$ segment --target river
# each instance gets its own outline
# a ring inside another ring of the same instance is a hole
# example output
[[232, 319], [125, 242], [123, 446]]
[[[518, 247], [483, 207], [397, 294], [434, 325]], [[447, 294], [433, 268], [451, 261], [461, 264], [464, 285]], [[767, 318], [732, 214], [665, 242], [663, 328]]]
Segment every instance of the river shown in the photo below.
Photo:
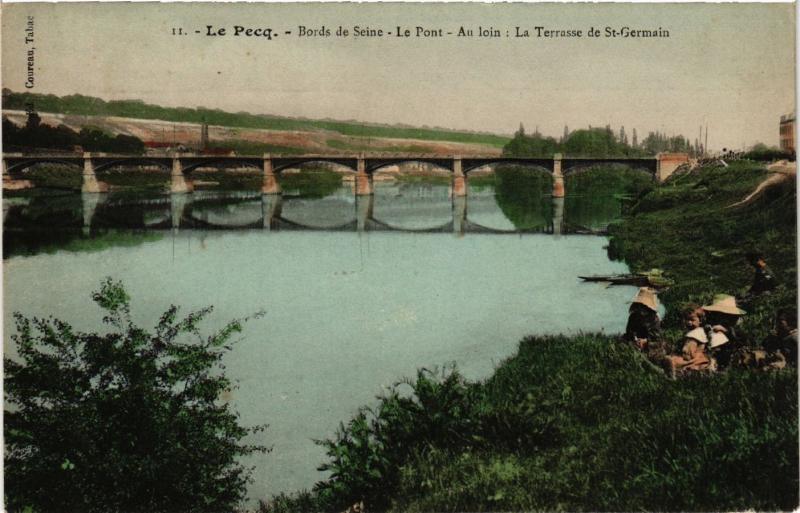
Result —
[[309, 488], [325, 475], [315, 470], [325, 455], [312, 440], [333, 436], [337, 426], [401, 378], [414, 375], [417, 368], [455, 363], [469, 379], [488, 378], [496, 364], [514, 353], [523, 335], [623, 330], [633, 287], [606, 287], [580, 282], [578, 275], [626, 272], [626, 265], [607, 259], [604, 236], [571, 235], [570, 212], [579, 217], [579, 226], [597, 228], [620, 214], [616, 199], [591, 197], [606, 220], [576, 208], [580, 199], [554, 200], [537, 188], [522, 195], [508, 194], [491, 185], [472, 187], [464, 205], [450, 199], [448, 186], [432, 183], [376, 183], [373, 199], [354, 198], [352, 188], [344, 185], [314, 195], [287, 189], [279, 206], [257, 193], [198, 192], [178, 199], [159, 193], [94, 196], [66, 193], [8, 198], [4, 209], [5, 352], [12, 356], [13, 312], [64, 319], [81, 329], [97, 329], [102, 314], [89, 297], [106, 275], [123, 281], [131, 296], [134, 321], [151, 327], [171, 302], [187, 311], [209, 305], [216, 306], [207, 329], [263, 309], [267, 315], [251, 321], [225, 361], [228, 373], [240, 386], [229, 399], [246, 425], [270, 424], [257, 440], [272, 447], [272, 452], [248, 457], [246, 464], [256, 466], [248, 495], [254, 500], [280, 492]]

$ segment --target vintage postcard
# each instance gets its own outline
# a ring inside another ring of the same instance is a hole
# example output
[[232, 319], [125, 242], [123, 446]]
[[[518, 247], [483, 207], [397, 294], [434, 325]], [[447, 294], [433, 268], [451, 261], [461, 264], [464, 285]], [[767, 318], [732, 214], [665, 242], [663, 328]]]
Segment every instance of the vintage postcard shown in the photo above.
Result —
[[22, 3], [2, 4], [2, 47], [4, 506], [9, 512], [682, 511], [796, 510], [798, 506], [797, 270], [795, 4], [317, 3]]

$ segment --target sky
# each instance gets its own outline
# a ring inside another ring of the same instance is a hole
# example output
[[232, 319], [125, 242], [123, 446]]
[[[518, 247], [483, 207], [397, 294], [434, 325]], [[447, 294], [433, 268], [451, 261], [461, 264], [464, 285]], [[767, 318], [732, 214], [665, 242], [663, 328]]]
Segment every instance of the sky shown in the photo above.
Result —
[[[697, 138], [700, 126], [709, 126], [709, 149], [748, 147], [758, 141], [777, 146], [779, 117], [795, 109], [795, 21], [793, 4], [274, 4], [180, 4], [176, 3], [34, 4], [3, 4], [2, 29], [2, 86], [11, 90], [62, 95], [78, 93], [108, 99], [137, 99], [166, 106], [204, 107], [288, 116], [441, 127], [510, 134], [521, 124], [559, 138], [567, 124], [570, 129], [610, 124], [617, 131], [622, 124], [629, 135], [635, 127], [641, 139], [651, 130]], [[669, 31], [670, 38], [585, 37], [590, 27], [601, 30], [628, 28]], [[534, 26], [583, 31], [584, 37], [562, 39], [535, 37]], [[276, 29], [278, 38], [232, 36], [235, 26]], [[500, 38], [455, 37], [461, 26], [476, 33], [479, 26], [500, 29]], [[352, 38], [355, 25], [393, 32], [390, 37]], [[330, 29], [331, 37], [298, 37], [299, 26]], [[28, 50], [34, 48], [34, 88], [26, 89]], [[417, 26], [443, 31], [444, 37], [414, 37]], [[25, 43], [27, 17], [33, 16], [34, 43]], [[206, 36], [208, 25], [227, 28], [226, 36]], [[397, 26], [411, 30], [412, 38], [396, 37]], [[339, 25], [351, 31], [350, 37], [335, 37]], [[513, 38], [517, 26], [534, 37]], [[171, 35], [179, 27], [188, 35]]]

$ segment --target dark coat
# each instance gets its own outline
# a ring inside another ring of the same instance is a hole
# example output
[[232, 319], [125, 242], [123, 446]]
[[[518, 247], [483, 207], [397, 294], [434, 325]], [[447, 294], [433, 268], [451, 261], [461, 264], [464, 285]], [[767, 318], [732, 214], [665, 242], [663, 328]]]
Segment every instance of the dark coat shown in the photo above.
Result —
[[772, 353], [781, 353], [785, 358], [788, 364], [796, 367], [798, 359], [798, 345], [797, 330], [793, 330], [790, 334], [784, 337], [780, 337], [777, 335], [771, 335], [765, 339], [762, 345], [767, 352]]
[[634, 305], [631, 309], [626, 328], [625, 339], [632, 342], [637, 338], [653, 341], [657, 340], [661, 338], [661, 329], [660, 320], [656, 312], [645, 307], [641, 307]]
[[772, 290], [779, 285], [771, 270], [766, 266], [762, 267], [756, 267], [752, 286], [748, 292], [748, 295], [752, 296], [759, 295]]

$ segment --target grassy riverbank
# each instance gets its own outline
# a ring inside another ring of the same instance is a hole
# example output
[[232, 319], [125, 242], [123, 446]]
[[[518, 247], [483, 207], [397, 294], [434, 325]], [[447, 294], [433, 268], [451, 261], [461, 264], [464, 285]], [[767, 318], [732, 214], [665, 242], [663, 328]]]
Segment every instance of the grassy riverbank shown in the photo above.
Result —
[[[372, 511], [484, 511], [535, 510], [612, 511], [790, 510], [798, 507], [797, 373], [794, 369], [765, 373], [733, 369], [724, 374], [672, 381], [613, 336], [587, 334], [573, 337], [526, 338], [520, 344], [518, 353], [499, 365], [493, 376], [483, 382], [467, 382], [453, 369], [443, 372], [422, 371], [349, 421], [327, 442], [329, 479], [318, 483], [313, 491], [273, 498], [262, 511], [339, 511], [361, 500]], [[781, 183], [746, 205], [728, 208], [748, 195], [768, 174], [759, 164], [738, 163], [728, 168], [705, 168], [641, 193], [626, 219], [614, 229], [610, 250], [636, 270], [660, 266], [676, 283], [661, 296], [670, 310], [665, 323], [674, 342], [679, 334], [675, 310], [688, 301], [706, 302], [714, 293], [736, 293], [747, 289], [751, 274], [742, 256], [749, 247], [760, 247], [784, 285], [772, 295], [756, 300], [742, 327], [755, 342], [768, 332], [775, 308], [793, 305], [796, 299], [795, 180]]]
[[736, 205], [770, 175], [763, 164], [744, 161], [734, 163], [727, 167], [708, 167], [687, 175], [677, 176], [638, 199], [631, 208], [625, 222], [611, 228], [610, 255], [625, 260], [634, 272], [655, 268], [663, 268], [676, 283], [659, 296], [668, 308], [667, 323], [675, 326], [681, 306], [687, 302], [706, 304], [717, 293], [740, 295], [747, 291], [752, 281], [753, 271], [744, 258], [747, 252], [757, 248], [764, 253], [767, 261], [782, 285], [775, 293], [755, 299], [743, 321], [743, 329], [756, 343], [768, 334], [775, 309], [795, 306], [797, 301], [796, 218], [795, 180], [791, 178], [766, 189], [746, 204]]

